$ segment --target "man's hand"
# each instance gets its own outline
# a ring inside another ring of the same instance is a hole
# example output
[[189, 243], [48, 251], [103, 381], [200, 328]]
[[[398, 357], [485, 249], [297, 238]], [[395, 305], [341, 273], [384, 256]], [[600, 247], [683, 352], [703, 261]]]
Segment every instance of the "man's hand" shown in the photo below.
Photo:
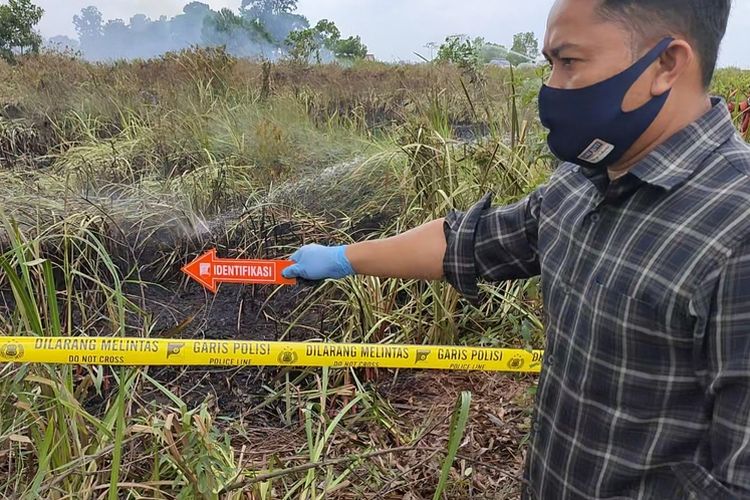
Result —
[[283, 270], [282, 274], [284, 278], [300, 278], [313, 281], [323, 280], [328, 278], [339, 279], [356, 274], [351, 264], [345, 253], [345, 246], [328, 247], [315, 244], [311, 244], [298, 249], [290, 258], [295, 264]]

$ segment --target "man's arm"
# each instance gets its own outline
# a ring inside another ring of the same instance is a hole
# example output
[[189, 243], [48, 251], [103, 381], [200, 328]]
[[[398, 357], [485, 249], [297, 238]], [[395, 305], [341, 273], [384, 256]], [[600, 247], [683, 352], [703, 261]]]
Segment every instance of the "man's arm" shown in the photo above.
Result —
[[[710, 312], [704, 338], [700, 339], [705, 353], [707, 375], [706, 379], [708, 393], [715, 396], [710, 433], [710, 447], [713, 466], [710, 474], [738, 498], [750, 498], [750, 240], [736, 248], [716, 275], [710, 305]], [[709, 478], [707, 488], [711, 489]], [[715, 492], [721, 495], [725, 492]]]
[[438, 219], [396, 236], [386, 239], [367, 241], [351, 245], [346, 248], [345, 253], [356, 273], [365, 275], [393, 278], [437, 280], [442, 279], [444, 275], [443, 268], [443, 261], [446, 250], [446, 241], [443, 228], [445, 219]]
[[443, 230], [443, 218], [428, 223], [391, 238], [361, 242], [346, 246], [325, 246], [314, 244], [303, 246], [289, 258], [296, 263], [283, 271], [283, 276], [289, 278], [300, 278], [316, 281], [330, 278], [337, 279], [356, 274], [393, 278], [438, 280], [443, 277], [443, 259], [446, 249], [446, 242]]
[[343, 246], [329, 247], [318, 245], [305, 245], [290, 257], [296, 264], [284, 270], [284, 277], [299, 277], [310, 280], [335, 279], [357, 274], [410, 279], [439, 279], [444, 277], [469, 300], [476, 301], [478, 296], [477, 279], [482, 278], [494, 281], [531, 277], [539, 273], [539, 261], [537, 248], [540, 210], [546, 186], [542, 186], [521, 201], [504, 207], [491, 207], [491, 195], [487, 195], [465, 212], [452, 211], [446, 218], [433, 221], [395, 237]]

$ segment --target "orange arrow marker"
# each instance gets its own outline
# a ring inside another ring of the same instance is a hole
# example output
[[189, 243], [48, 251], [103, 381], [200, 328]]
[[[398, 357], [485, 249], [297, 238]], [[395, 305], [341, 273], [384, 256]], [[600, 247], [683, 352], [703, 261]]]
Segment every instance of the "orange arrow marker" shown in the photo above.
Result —
[[220, 259], [216, 257], [216, 249], [211, 249], [181, 269], [182, 271], [213, 293], [216, 293], [218, 284], [224, 282], [232, 283], [292, 285], [296, 284], [296, 280], [284, 278], [281, 273], [286, 268], [294, 264], [292, 260], [258, 260], [236, 259]]

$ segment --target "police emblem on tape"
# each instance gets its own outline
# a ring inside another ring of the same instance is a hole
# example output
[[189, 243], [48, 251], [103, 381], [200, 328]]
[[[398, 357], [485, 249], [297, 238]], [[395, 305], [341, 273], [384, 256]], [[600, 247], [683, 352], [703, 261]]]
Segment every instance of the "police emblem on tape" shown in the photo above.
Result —
[[167, 348], [166, 357], [168, 358], [171, 356], [175, 355], [179, 355], [181, 350], [185, 345], [185, 343], [183, 342], [175, 343], [169, 342]]
[[431, 351], [430, 349], [418, 349], [416, 352], [415, 364], [426, 361]]
[[277, 360], [280, 364], [285, 365], [292, 365], [296, 363], [299, 358], [298, 354], [294, 350], [290, 349], [285, 349], [278, 354]]
[[9, 343], [0, 346], [0, 358], [7, 360], [13, 361], [21, 359], [24, 355], [24, 349], [23, 345], [16, 343]]
[[525, 361], [522, 356], [516, 355], [515, 356], [508, 360], [508, 367], [512, 370], [517, 370], [521, 369], [524, 365]]

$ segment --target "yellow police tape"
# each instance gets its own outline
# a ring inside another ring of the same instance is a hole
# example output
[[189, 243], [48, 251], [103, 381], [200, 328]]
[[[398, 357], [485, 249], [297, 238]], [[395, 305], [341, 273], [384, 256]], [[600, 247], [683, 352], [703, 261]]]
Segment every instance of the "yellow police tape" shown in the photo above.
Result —
[[543, 352], [512, 349], [419, 345], [359, 344], [277, 342], [226, 340], [207, 340], [87, 337], [0, 337], [0, 362], [148, 366], [176, 365], [185, 366], [259, 366], [332, 367], [336, 368], [361, 367], [513, 372], [535, 373], [540, 371]]

